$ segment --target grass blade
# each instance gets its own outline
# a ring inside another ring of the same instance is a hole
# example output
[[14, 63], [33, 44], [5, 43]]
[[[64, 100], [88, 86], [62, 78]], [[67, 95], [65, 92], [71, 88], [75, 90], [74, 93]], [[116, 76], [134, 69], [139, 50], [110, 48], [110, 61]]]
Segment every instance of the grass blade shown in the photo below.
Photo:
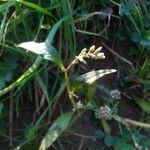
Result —
[[42, 13], [52, 16], [46, 9], [40, 6], [33, 3], [22, 0], [16, 0], [16, 1], [25, 5], [32, 8], [37, 10]]

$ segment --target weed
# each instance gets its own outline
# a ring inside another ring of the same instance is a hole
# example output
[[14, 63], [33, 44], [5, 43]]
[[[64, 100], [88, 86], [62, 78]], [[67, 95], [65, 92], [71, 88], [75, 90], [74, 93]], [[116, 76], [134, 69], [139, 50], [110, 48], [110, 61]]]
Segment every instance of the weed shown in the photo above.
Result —
[[[149, 131], [150, 96], [149, 92], [150, 88], [150, 64], [149, 54], [150, 42], [150, 35], [149, 2], [145, 0], [119, 0], [115, 1], [111, 0], [78, 1], [72, 0], [39, 1], [15, 0], [1, 0], [0, 5], [0, 70], [0, 134], [2, 141], [0, 143], [3, 149], [8, 149], [7, 144], [12, 148], [21, 149], [27, 146], [27, 149], [37, 149], [44, 150], [52, 147], [55, 149], [87, 149], [111, 148], [120, 150], [127, 149], [148, 149], [150, 145], [148, 137]], [[82, 128], [79, 133], [71, 131], [71, 127], [81, 119], [84, 120], [86, 117], [90, 123], [90, 132], [93, 127], [96, 134], [88, 135], [89, 131], [82, 135], [82, 131], [87, 128], [88, 123], [76, 125]], [[102, 84], [107, 78], [99, 83], [99, 79], [106, 75], [116, 72], [116, 77], [109, 81], [110, 88]], [[127, 108], [125, 101], [129, 101], [136, 106]], [[123, 107], [124, 113], [119, 112], [120, 105], [126, 105]], [[72, 133], [79, 138], [74, 142], [75, 138], [69, 137]], [[103, 146], [95, 147], [97, 140]], [[140, 108], [140, 116], [136, 115], [136, 111]], [[92, 116], [86, 116], [85, 112], [91, 112]], [[94, 71], [95, 63], [97, 68], [103, 68]], [[89, 139], [90, 148], [86, 139]], [[126, 47], [122, 46], [125, 44], [129, 45]], [[107, 59], [110, 59], [106, 66]], [[107, 69], [109, 68], [118, 68], [116, 69]], [[93, 124], [97, 125], [96, 129]], [[104, 66], [99, 64], [101, 62]], [[113, 55], [113, 58], [109, 58]], [[125, 51], [120, 50], [125, 49]]]

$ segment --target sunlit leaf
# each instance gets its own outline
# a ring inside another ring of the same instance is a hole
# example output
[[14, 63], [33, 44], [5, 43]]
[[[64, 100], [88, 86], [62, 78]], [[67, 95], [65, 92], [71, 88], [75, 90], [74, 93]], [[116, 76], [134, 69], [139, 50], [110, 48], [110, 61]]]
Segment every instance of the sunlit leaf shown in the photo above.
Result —
[[106, 69], [102, 70], [92, 71], [82, 75], [77, 78], [78, 81], [82, 81], [88, 84], [91, 84], [102, 77], [108, 74], [110, 74], [115, 72], [118, 70], [112, 69]]
[[28, 41], [30, 42], [24, 42], [18, 45], [20, 47], [32, 52], [40, 55], [48, 55], [48, 53], [49, 55], [48, 50], [46, 46], [45, 42], [39, 43], [32, 41]]
[[69, 123], [70, 122], [73, 115], [73, 113], [72, 112], [68, 112], [64, 114], [59, 117], [52, 125], [49, 129], [47, 133], [43, 139], [40, 146], [39, 150], [45, 150], [49, 148], [47, 147], [50, 147], [53, 142], [62, 134], [67, 127]]

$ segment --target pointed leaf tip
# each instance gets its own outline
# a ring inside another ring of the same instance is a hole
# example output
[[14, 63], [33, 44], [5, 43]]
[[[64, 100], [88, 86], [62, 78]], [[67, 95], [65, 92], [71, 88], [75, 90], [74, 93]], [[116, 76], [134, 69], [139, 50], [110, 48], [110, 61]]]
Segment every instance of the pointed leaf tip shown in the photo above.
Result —
[[106, 75], [109, 74], [113, 73], [117, 71], [116, 69], [104, 69], [102, 70], [92, 71], [84, 74], [78, 77], [77, 79], [78, 81], [82, 81], [88, 84], [92, 84], [93, 83], [97, 80]]

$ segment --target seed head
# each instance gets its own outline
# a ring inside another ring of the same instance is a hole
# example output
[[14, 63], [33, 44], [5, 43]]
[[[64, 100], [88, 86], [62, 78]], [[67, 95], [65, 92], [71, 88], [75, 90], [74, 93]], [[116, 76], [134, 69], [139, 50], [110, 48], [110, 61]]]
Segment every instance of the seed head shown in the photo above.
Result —
[[78, 101], [75, 105], [73, 109], [73, 111], [75, 111], [83, 108], [83, 103], [82, 105], [81, 101]]
[[121, 99], [121, 94], [119, 90], [117, 89], [113, 90], [110, 92], [110, 94], [111, 98], [117, 100]]
[[86, 60], [85, 62], [84, 58], [90, 58], [95, 60], [100, 59], [104, 59], [105, 57], [104, 53], [102, 52], [100, 52], [102, 48], [103, 47], [100, 47], [96, 49], [95, 50], [95, 45], [94, 45], [90, 47], [88, 51], [86, 48], [82, 49], [79, 55], [77, 56], [76, 57], [76, 58], [78, 62], [82, 62], [82, 63], [86, 64]]
[[112, 110], [106, 105], [101, 107], [95, 111], [95, 117], [99, 119], [111, 120], [112, 116]]

